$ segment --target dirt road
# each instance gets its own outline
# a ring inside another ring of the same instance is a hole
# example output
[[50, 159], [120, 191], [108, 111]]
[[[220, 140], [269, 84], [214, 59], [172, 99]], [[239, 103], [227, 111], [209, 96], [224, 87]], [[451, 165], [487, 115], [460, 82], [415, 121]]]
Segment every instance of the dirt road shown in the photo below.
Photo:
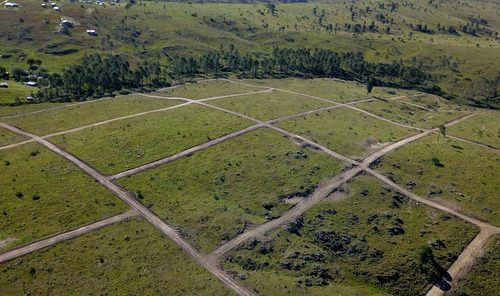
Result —
[[16, 248], [0, 254], [0, 263], [3, 263], [24, 255], [34, 252], [41, 249], [52, 245], [58, 243], [71, 239], [115, 223], [123, 221], [127, 219], [132, 216], [136, 216], [138, 213], [138, 211], [134, 209], [118, 215], [85, 225], [70, 231], [66, 232], [47, 238], [36, 241], [27, 245]]
[[206, 255], [200, 253], [190, 244], [181, 237], [176, 231], [157, 216], [144, 205], [136, 199], [134, 195], [110, 181], [104, 176], [76, 157], [59, 147], [38, 136], [23, 131], [15, 127], [0, 122], [0, 126], [21, 135], [32, 138], [39, 143], [72, 163], [100, 183], [111, 192], [121, 199], [130, 206], [135, 209], [147, 220], [169, 238], [206, 269], [219, 279], [230, 288], [240, 295], [253, 295], [247, 288], [240, 285], [230, 276], [209, 260]]

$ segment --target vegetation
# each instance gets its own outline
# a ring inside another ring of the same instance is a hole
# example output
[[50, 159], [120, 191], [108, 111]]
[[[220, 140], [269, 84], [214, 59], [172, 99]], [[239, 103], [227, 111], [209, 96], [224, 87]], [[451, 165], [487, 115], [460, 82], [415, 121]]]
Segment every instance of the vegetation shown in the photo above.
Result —
[[[423, 294], [433, 281], [432, 274], [437, 267], [441, 271], [451, 265], [460, 252], [478, 231], [472, 226], [457, 218], [415, 203], [366, 176], [358, 176], [343, 186], [324, 201], [311, 209], [295, 222], [295, 231], [289, 226], [272, 231], [267, 237], [260, 237], [250, 241], [230, 254], [222, 265], [227, 269], [232, 270], [240, 282], [248, 285], [258, 292], [266, 295], [299, 294], [330, 295], [334, 293], [345, 293], [365, 295], [382, 294], [408, 295]], [[422, 248], [426, 251], [423, 256], [417, 256]]]
[[252, 224], [260, 224], [277, 217], [290, 208], [290, 204], [286, 202], [288, 198], [310, 195], [318, 184], [342, 169], [341, 163], [332, 157], [308, 148], [299, 146], [288, 138], [268, 129], [260, 129], [232, 139], [194, 154], [187, 158], [183, 158], [146, 172], [117, 181], [129, 190], [135, 192], [140, 191], [144, 198], [140, 201], [146, 204], [153, 204], [152, 210], [171, 225], [178, 227], [182, 235], [202, 251], [207, 252], [224, 242], [234, 237]]
[[379, 100], [370, 102], [357, 104], [356, 107], [370, 112], [393, 121], [416, 127], [425, 128], [433, 128], [464, 115], [470, 114], [470, 111], [466, 108], [460, 108], [440, 111], [431, 109], [427, 110], [400, 102], [391, 100], [389, 101], [384, 101]]
[[470, 118], [463, 122], [461, 122], [447, 128], [447, 132], [449, 135], [461, 137], [470, 140], [475, 141], [498, 148], [500, 148], [500, 124], [497, 113], [484, 110], [476, 110], [473, 112], [478, 114], [471, 118]]
[[153, 93], [153, 95], [159, 95], [173, 97], [180, 97], [195, 100], [234, 94], [243, 93], [254, 91], [258, 91], [263, 90], [259, 88], [236, 84], [229, 82], [218, 80], [211, 80], [213, 81], [200, 82], [195, 84], [183, 85], [176, 86], [168, 89]]
[[192, 295], [198, 294], [231, 295], [231, 291], [196, 263], [186, 254], [145, 221], [139, 218], [130, 218], [129, 221], [118, 223], [68, 241], [47, 248], [0, 265], [0, 289], [8, 295], [33, 294], [62, 294], [67, 295], [82, 294], [149, 295], [153, 294]]
[[[288, 78], [286, 79], [244, 80], [244, 81], [255, 85], [273, 87], [302, 93], [341, 103], [370, 98], [367, 96], [365, 86], [355, 82], [336, 79], [322, 78], [306, 79]], [[374, 96], [382, 97], [386, 98], [414, 93], [415, 91], [400, 89], [385, 87], [374, 87], [371, 94]]]
[[352, 158], [361, 159], [369, 153], [391, 142], [416, 133], [416, 131], [385, 122], [366, 115], [358, 111], [343, 107], [336, 109], [320, 112], [305, 116], [280, 122], [275, 125], [305, 137], [330, 149]]
[[475, 265], [465, 278], [459, 281], [456, 295], [464, 296], [467, 295], [476, 295], [480, 296], [493, 295], [497, 294], [496, 284], [495, 284], [500, 276], [500, 268], [498, 263], [500, 259], [500, 237], [496, 236], [489, 244], [485, 254]]
[[207, 102], [212, 105], [227, 109], [261, 120], [268, 120], [324, 107], [332, 106], [335, 104], [303, 96], [279, 91], [274, 91], [271, 93], [266, 93], [219, 99]]
[[391, 179], [418, 195], [428, 198], [471, 216], [487, 221], [496, 226], [500, 225], [500, 211], [496, 192], [499, 192], [498, 173], [500, 169], [499, 156], [497, 152], [471, 144], [435, 135], [431, 135], [401, 148], [384, 156], [379, 164], [375, 165], [376, 169], [381, 171]]
[[163, 100], [156, 98], [150, 98], [138, 95], [129, 95], [114, 98], [99, 100], [79, 105], [68, 106], [68, 107], [22, 116], [2, 119], [3, 122], [11, 124], [30, 132], [40, 135], [44, 135], [77, 127], [113, 118], [139, 113], [145, 111], [169, 107], [180, 103], [180, 101], [168, 100]]
[[24, 245], [37, 239], [63, 231], [67, 231], [80, 225], [104, 218], [125, 211], [127, 206], [87, 175], [60, 157], [36, 143], [30, 143], [19, 147], [0, 150], [0, 219], [2, 227], [0, 234], [0, 240], [11, 238], [15, 239], [7, 244], [7, 248]]
[[171, 155], [251, 125], [250, 121], [212, 109], [195, 105], [189, 105], [180, 108], [118, 121], [59, 136], [49, 138], [49, 140], [73, 153], [90, 164], [104, 174], [112, 174], [139, 166]]
[[14, 143], [19, 142], [23, 140], [27, 140], [27, 138], [23, 136], [16, 134], [10, 131], [3, 128], [0, 128], [0, 146], [2, 146]]

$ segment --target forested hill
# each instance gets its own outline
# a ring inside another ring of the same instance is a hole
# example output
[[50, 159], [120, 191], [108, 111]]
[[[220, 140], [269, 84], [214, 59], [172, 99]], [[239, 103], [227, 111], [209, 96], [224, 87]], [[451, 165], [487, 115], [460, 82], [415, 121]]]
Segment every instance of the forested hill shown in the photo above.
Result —
[[[198, 62], [199, 72], [204, 72], [199, 59], [206, 55], [219, 54], [221, 44], [226, 52], [232, 43], [242, 59], [248, 55], [259, 62], [258, 75], [270, 74], [293, 75], [299, 72], [311, 75], [329, 75], [305, 72], [292, 64], [280, 69], [283, 73], [266, 71], [266, 59], [272, 58], [274, 47], [299, 51], [305, 49], [329, 50], [338, 54], [361, 55], [366, 63], [404, 66], [429, 74], [433, 79], [426, 86], [438, 85], [442, 90], [463, 102], [483, 106], [500, 107], [500, 88], [499, 59], [500, 3], [496, 1], [394, 0], [373, 2], [366, 0], [346, 1], [328, 0], [311, 3], [263, 3], [237, 4], [184, 2], [140, 1], [119, 2], [114, 5], [105, 1], [103, 5], [60, 1], [60, 11], [41, 7], [40, 2], [33, 0], [19, 0], [20, 8], [0, 7], [0, 39], [2, 43], [0, 65], [10, 73], [19, 73], [21, 81], [60, 72], [63, 69], [78, 64], [85, 55], [98, 54], [102, 57], [118, 55], [130, 65], [130, 71], [137, 71], [145, 61], [173, 70], [172, 59], [177, 56]], [[367, 80], [354, 72], [334, 74], [339, 76], [349, 74], [354, 79]], [[257, 76], [248, 71], [237, 69], [247, 75]], [[95, 30], [96, 34], [88, 34], [86, 30]], [[385, 77], [379, 81], [386, 83], [389, 78]]]

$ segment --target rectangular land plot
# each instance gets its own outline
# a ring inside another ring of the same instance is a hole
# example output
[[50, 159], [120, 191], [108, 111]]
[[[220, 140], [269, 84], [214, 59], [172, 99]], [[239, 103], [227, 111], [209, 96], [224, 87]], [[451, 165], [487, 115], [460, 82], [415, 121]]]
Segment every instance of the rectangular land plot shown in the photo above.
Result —
[[[229, 254], [223, 264], [224, 269], [233, 270], [238, 273], [237, 279], [266, 295], [366, 295], [423, 295], [432, 282], [431, 277], [450, 266], [461, 251], [478, 232], [474, 226], [450, 215], [416, 203], [401, 195], [366, 175], [362, 175], [352, 179], [329, 197], [306, 212], [299, 219], [287, 226], [276, 229], [266, 236], [252, 240]], [[419, 253], [430, 245], [434, 260], [419, 260]]]
[[295, 114], [324, 107], [333, 106], [333, 102], [331, 103], [300, 95], [293, 94], [279, 91], [275, 91], [275, 92], [228, 98], [219, 99], [206, 102], [212, 105], [220, 107], [252, 117], [263, 121], [278, 118], [283, 116]]
[[334, 79], [323, 78], [307, 79], [288, 78], [286, 79], [252, 80], [244, 80], [244, 82], [255, 85], [273, 87], [306, 94], [337, 102], [342, 103], [371, 98], [372, 96], [376, 96], [386, 98], [405, 95], [411, 93], [416, 93], [415, 91], [411, 91], [384, 87], [374, 87], [371, 93], [367, 94], [366, 86], [357, 82], [345, 81]]
[[263, 128], [237, 137], [207, 149], [157, 168], [131, 177], [118, 180], [119, 184], [136, 193], [144, 204], [153, 204], [152, 210], [171, 225], [180, 227], [182, 234], [202, 251], [207, 252], [229, 239], [234, 237], [251, 224], [259, 224], [279, 216], [292, 205], [286, 203], [287, 198], [299, 195], [309, 195], [319, 182], [324, 181], [342, 169], [342, 163], [331, 156], [306, 148], [302, 148], [288, 138], [274, 131]]
[[447, 109], [457, 108], [458, 106], [445, 99], [435, 95], [427, 94], [419, 94], [407, 96], [398, 100], [413, 104], [427, 108], [432, 110], [443, 109], [443, 111]]
[[403, 137], [416, 133], [416, 131], [376, 119], [361, 112], [347, 108], [336, 109], [319, 112], [305, 116], [283, 121], [276, 124], [279, 127], [305, 137], [330, 149], [352, 158], [359, 160], [369, 153]]
[[47, 109], [61, 107], [67, 105], [71, 103], [52, 103], [46, 102], [44, 103], [40, 103], [22, 104], [18, 106], [0, 106], [0, 117], [8, 116], [12, 116], [18, 114], [23, 114]]
[[165, 108], [176, 105], [182, 102], [177, 100], [165, 100], [157, 98], [150, 98], [138, 95], [130, 95], [98, 100], [83, 104], [28, 115], [17, 117], [1, 119], [2, 121], [38, 135], [46, 135], [52, 133], [82, 126], [105, 120], [138, 113], [151, 110]]
[[20, 142], [24, 140], [28, 140], [28, 138], [24, 136], [20, 135], [19, 135], [1, 127], [0, 128], [0, 147], [3, 146], [15, 143]]
[[477, 115], [474, 116], [447, 128], [446, 133], [455, 136], [478, 142], [484, 144], [498, 148], [500, 148], [500, 112], [498, 111], [476, 110]]
[[217, 279], [212, 276], [172, 242], [144, 220], [133, 217], [128, 221], [108, 226], [74, 239], [54, 245], [0, 265], [0, 289], [4, 295], [22, 295], [26, 294], [37, 295], [230, 295], [234, 294]]
[[163, 158], [224, 135], [250, 126], [253, 122], [217, 110], [197, 105], [189, 105], [174, 109], [118, 121], [59, 136], [49, 138], [49, 140], [73, 153], [105, 174], [112, 174], [136, 167]]
[[356, 104], [357, 107], [382, 117], [399, 123], [421, 128], [432, 128], [446, 123], [447, 122], [465, 115], [470, 114], [470, 112], [453, 110], [437, 110], [429, 111], [397, 101], [389, 100], [387, 101], [377, 100], [371, 102]]
[[200, 82], [172, 87], [152, 94], [171, 97], [178, 97], [196, 100], [214, 97], [257, 91], [262, 91], [263, 88], [254, 87], [232, 83], [227, 81], [219, 80], [210, 80], [212, 81]]
[[375, 168], [396, 181], [395, 182], [422, 197], [430, 199], [466, 214], [491, 223], [500, 227], [500, 204], [499, 200], [500, 184], [500, 154], [496, 151], [464, 142], [442, 137], [434, 134], [409, 144], [384, 156]]
[[65, 160], [37, 143], [29, 143], [21, 146], [0, 151], [0, 239], [14, 238], [5, 248], [23, 245], [37, 239], [63, 231], [67, 231], [80, 225], [111, 216], [127, 210], [128, 206], [87, 175]]
[[495, 236], [490, 242], [483, 257], [477, 262], [465, 277], [458, 282], [457, 295], [476, 295], [481, 296], [498, 295], [498, 280], [500, 277], [500, 264], [498, 263], [500, 259], [500, 236]]

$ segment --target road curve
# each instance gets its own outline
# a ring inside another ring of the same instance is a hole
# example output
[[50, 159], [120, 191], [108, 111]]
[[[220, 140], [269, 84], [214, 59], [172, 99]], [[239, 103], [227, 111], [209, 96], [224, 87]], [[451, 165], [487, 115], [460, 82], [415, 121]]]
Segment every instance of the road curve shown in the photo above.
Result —
[[202, 266], [223, 282], [227, 286], [240, 295], [253, 295], [251, 291], [237, 283], [234, 279], [209, 260], [206, 255], [200, 253], [177, 233], [174, 228], [167, 224], [157, 216], [139, 201], [135, 198], [134, 194], [122, 188], [110, 181], [104, 176], [76, 157], [63, 149], [40, 137], [30, 133], [21, 130], [15, 127], [0, 122], [1, 126], [18, 134], [33, 138], [35, 141], [69, 161], [100, 183], [111, 192], [121, 199], [130, 206], [135, 209], [147, 220], [175, 243], [194, 259]]
[[59, 234], [43, 239], [34, 242], [27, 245], [16, 248], [0, 254], [0, 263], [3, 263], [24, 255], [37, 251], [41, 249], [82, 235], [115, 223], [123, 221], [127, 219], [132, 216], [136, 216], [138, 214], [137, 210], [133, 209], [121, 214], [117, 215], [86, 225], [76, 228], [76, 229]]

